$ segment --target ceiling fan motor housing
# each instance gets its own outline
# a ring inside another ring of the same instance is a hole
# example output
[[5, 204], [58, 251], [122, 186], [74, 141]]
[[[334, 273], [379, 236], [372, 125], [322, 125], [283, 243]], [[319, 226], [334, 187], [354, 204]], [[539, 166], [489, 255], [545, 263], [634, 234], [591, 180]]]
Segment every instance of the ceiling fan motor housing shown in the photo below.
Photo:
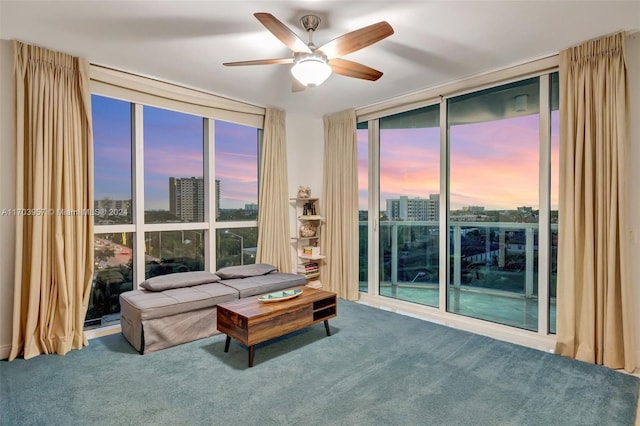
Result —
[[318, 16], [314, 15], [305, 15], [300, 19], [300, 23], [305, 30], [308, 31], [315, 31], [321, 22], [321, 20]]

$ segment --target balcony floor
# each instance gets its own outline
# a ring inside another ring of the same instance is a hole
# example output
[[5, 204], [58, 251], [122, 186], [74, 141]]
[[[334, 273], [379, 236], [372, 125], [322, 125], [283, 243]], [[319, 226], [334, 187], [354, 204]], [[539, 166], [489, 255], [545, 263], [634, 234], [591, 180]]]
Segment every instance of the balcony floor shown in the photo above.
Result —
[[[490, 290], [477, 288], [470, 289], [466, 288], [457, 289], [451, 288], [448, 297], [448, 312], [529, 330], [536, 331], [538, 326], [538, 298], [526, 298], [522, 295], [504, 292], [495, 292]], [[380, 295], [406, 301], [438, 308], [439, 296], [438, 286], [417, 286], [401, 285], [393, 286], [388, 284], [380, 287]], [[550, 318], [549, 324], [551, 332], [555, 334], [555, 321], [556, 311], [554, 301], [549, 306]]]

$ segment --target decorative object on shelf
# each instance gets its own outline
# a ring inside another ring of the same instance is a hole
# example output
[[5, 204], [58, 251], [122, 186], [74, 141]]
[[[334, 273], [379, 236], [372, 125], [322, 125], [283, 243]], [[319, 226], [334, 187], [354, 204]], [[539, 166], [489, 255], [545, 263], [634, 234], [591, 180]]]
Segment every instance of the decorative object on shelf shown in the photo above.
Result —
[[305, 203], [303, 207], [303, 216], [310, 216], [308, 215], [315, 216], [316, 214], [316, 210], [315, 203], [309, 202], [307, 203]]
[[316, 246], [304, 246], [302, 250], [302, 254], [306, 256], [320, 256], [320, 248]]
[[313, 225], [310, 223], [302, 223], [304, 224], [300, 225], [299, 232], [300, 237], [313, 237], [316, 235], [317, 227]]
[[301, 185], [298, 188], [298, 198], [304, 199], [309, 198], [310, 198], [311, 194], [311, 190], [309, 186], [305, 186]]
[[270, 293], [262, 296], [258, 298], [259, 302], [264, 302], [262, 303], [270, 302], [274, 302], [287, 300], [299, 296], [303, 291], [300, 289], [295, 289], [291, 290], [287, 290]]

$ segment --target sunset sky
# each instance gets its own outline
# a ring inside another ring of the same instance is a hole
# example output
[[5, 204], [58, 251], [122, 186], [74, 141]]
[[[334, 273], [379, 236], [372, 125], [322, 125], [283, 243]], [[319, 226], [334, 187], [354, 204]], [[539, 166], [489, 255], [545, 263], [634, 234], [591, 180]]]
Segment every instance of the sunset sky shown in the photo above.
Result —
[[[169, 210], [169, 177], [203, 177], [203, 118], [191, 115], [145, 106], [143, 110], [145, 205], [146, 210]], [[131, 199], [131, 136], [130, 103], [93, 95], [93, 102], [95, 161], [95, 198]], [[221, 181], [221, 208], [244, 208], [245, 203], [257, 203], [257, 129], [216, 120], [215, 125], [216, 152], [215, 177]]]
[[[450, 154], [451, 208], [456, 209], [471, 205], [483, 206], [487, 209], [514, 209], [520, 206], [538, 207], [538, 139], [538, 114], [499, 120], [454, 126], [450, 130], [451, 139]], [[144, 155], [145, 209], [168, 210], [169, 177], [201, 177], [203, 173], [203, 122], [201, 117], [144, 106]], [[387, 209], [385, 200], [403, 195], [426, 198], [431, 194], [439, 194], [439, 173], [440, 155], [439, 128], [381, 129], [380, 163], [381, 177], [381, 210]], [[95, 163], [95, 198], [131, 199], [131, 128], [130, 103], [93, 95]], [[257, 203], [257, 129], [221, 121], [215, 121], [215, 177], [221, 181], [221, 208], [243, 208], [246, 203]], [[359, 209], [367, 210], [367, 130], [358, 130], [359, 182]], [[552, 187], [557, 187], [558, 133], [558, 114], [555, 110], [552, 115]], [[552, 195], [552, 209], [557, 209], [557, 189]]]
[[[487, 210], [500, 209], [514, 209], [521, 206], [538, 208], [539, 142], [538, 114], [501, 120], [454, 126], [450, 130], [450, 176], [451, 208], [455, 210], [468, 205], [484, 206]], [[401, 129], [381, 130], [380, 141], [380, 209], [386, 210], [386, 200], [406, 195], [412, 198], [426, 198], [431, 194], [438, 194], [440, 182], [439, 171], [440, 166], [439, 128]], [[367, 167], [368, 155], [367, 130], [358, 130], [359, 182], [359, 209], [367, 210]], [[552, 186], [557, 185], [558, 134], [557, 111], [552, 113]], [[557, 189], [552, 192], [552, 209], [557, 209]]]

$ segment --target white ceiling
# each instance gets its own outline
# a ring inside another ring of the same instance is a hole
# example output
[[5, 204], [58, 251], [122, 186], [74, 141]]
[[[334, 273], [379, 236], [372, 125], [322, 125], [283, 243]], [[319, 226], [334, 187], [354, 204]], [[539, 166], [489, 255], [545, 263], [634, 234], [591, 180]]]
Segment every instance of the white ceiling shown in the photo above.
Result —
[[[0, 0], [0, 39], [15, 39], [84, 57], [93, 63], [173, 82], [262, 106], [318, 115], [366, 105], [484, 72], [544, 57], [586, 40], [621, 30], [640, 30], [640, 1], [391, 1], [151, 1], [60, 1]], [[290, 65], [223, 67], [222, 62], [287, 57], [292, 53], [253, 17], [253, 12], [267, 12], [273, 14], [306, 41], [307, 36], [299, 25], [299, 17], [310, 12], [319, 15], [323, 21], [314, 36], [315, 45], [320, 45], [343, 34], [385, 19], [395, 29], [395, 35], [344, 57], [381, 70], [384, 74], [376, 83], [333, 74], [322, 86], [295, 93], [291, 92]]]

